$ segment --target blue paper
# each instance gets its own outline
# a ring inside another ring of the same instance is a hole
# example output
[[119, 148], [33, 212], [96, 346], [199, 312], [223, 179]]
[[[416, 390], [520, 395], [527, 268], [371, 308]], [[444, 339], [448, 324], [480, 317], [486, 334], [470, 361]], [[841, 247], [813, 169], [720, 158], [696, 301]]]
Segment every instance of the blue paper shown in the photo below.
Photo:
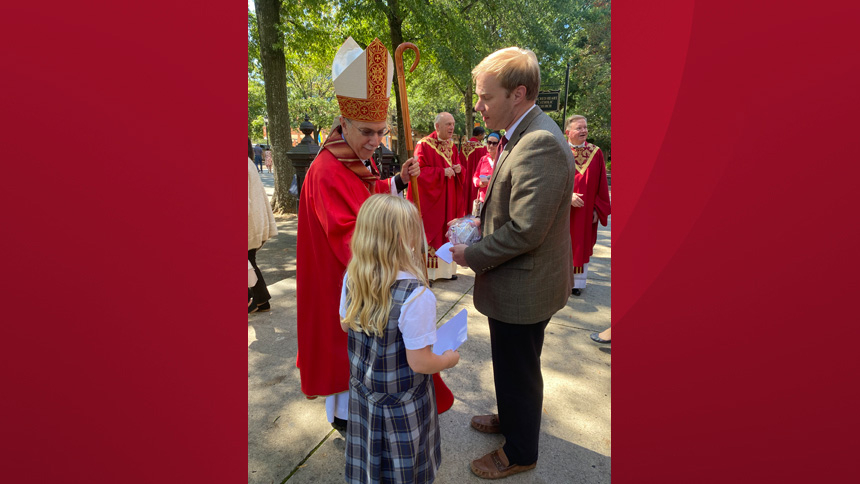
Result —
[[467, 340], [467, 310], [463, 309], [447, 322], [437, 329], [436, 333], [437, 337], [437, 341], [433, 346], [433, 352], [439, 356], [448, 350], [456, 350], [461, 344]]

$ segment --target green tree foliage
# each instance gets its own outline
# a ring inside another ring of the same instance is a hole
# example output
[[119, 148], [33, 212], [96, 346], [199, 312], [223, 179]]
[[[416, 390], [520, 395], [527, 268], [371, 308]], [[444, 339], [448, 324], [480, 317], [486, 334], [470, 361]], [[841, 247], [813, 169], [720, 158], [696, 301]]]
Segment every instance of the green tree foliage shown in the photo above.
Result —
[[249, 77], [248, 84], [248, 131], [252, 141], [255, 144], [264, 142], [263, 130], [264, 122], [264, 117], [266, 114], [266, 108], [264, 84], [260, 81]]
[[588, 120], [590, 141], [601, 147], [608, 159], [611, 155], [611, 34], [610, 1], [596, 2], [586, 11], [579, 30], [573, 42], [573, 49], [575, 56], [571, 65], [571, 84], [576, 86], [571, 93], [572, 112], [586, 116]]
[[[566, 64], [572, 65], [567, 115], [575, 113], [588, 116], [591, 132], [590, 139], [603, 148], [608, 155], [611, 148], [610, 61], [610, 2], [605, 0], [510, 0], [504, 3], [481, 2], [476, 0], [338, 0], [331, 2], [316, 0], [296, 0], [281, 3], [290, 104], [294, 106], [291, 124], [296, 128], [307, 113], [315, 124], [326, 130], [338, 112], [330, 77], [330, 67], [334, 54], [345, 39], [351, 35], [363, 48], [377, 37], [394, 53], [395, 43], [412, 42], [420, 48], [421, 60], [415, 72], [407, 72], [413, 58], [408, 50], [404, 60], [411, 125], [416, 132], [430, 132], [435, 115], [442, 111], [452, 112], [457, 123], [456, 134], [471, 135], [472, 119], [481, 117], [471, 111], [475, 101], [471, 71], [480, 60], [497, 49], [515, 45], [534, 50], [541, 66], [542, 85], [563, 89]], [[397, 124], [397, 103], [391, 102], [390, 117]], [[253, 75], [252, 48], [249, 41], [249, 78]], [[561, 125], [563, 116], [560, 110], [549, 114]], [[249, 12], [249, 39], [254, 25]], [[249, 117], [251, 97], [249, 92]]]
[[325, 75], [322, 70], [312, 68], [309, 64], [301, 68], [296, 69], [287, 73], [287, 82], [291, 87], [289, 99], [293, 116], [293, 126], [298, 127], [304, 120], [306, 115], [315, 126], [316, 132], [322, 131], [327, 132], [336, 116], [340, 114], [330, 75]]

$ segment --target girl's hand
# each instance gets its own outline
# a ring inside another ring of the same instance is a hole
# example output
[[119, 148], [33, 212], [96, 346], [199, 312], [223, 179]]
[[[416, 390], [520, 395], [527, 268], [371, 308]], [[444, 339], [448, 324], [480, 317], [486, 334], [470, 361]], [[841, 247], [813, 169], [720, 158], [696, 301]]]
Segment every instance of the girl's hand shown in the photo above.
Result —
[[447, 350], [441, 355], [449, 360], [446, 364], [445, 369], [448, 369], [456, 366], [459, 361], [460, 357], [459, 352], [455, 350]]

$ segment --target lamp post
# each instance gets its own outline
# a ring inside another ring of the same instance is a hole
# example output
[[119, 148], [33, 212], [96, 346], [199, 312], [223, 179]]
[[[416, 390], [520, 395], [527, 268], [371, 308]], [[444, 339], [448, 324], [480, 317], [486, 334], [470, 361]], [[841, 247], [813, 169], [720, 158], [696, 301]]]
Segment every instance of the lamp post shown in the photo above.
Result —
[[294, 196], [298, 197], [302, 188], [303, 182], [308, 169], [311, 163], [319, 152], [320, 148], [311, 136], [315, 129], [314, 124], [310, 122], [308, 115], [305, 115], [305, 120], [300, 126], [300, 130], [305, 136], [297, 145], [287, 152], [287, 156], [295, 169], [298, 193]]
[[269, 150], [271, 148], [268, 141], [268, 130], [267, 125], [269, 120], [267, 115], [264, 115], [264, 133], [266, 144]]

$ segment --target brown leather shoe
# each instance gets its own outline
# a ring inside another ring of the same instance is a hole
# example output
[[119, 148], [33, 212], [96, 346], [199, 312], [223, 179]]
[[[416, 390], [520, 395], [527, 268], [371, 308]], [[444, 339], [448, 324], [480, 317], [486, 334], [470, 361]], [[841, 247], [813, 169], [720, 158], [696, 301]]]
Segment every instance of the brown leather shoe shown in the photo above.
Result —
[[522, 465], [511, 464], [501, 448], [471, 462], [471, 468], [472, 472], [479, 477], [487, 479], [498, 479], [507, 477], [514, 474], [533, 469], [536, 467], [536, 462], [529, 465], [522, 466]]
[[471, 426], [481, 432], [495, 434], [501, 433], [500, 422], [497, 414], [490, 415], [482, 415], [474, 416], [471, 420]]

